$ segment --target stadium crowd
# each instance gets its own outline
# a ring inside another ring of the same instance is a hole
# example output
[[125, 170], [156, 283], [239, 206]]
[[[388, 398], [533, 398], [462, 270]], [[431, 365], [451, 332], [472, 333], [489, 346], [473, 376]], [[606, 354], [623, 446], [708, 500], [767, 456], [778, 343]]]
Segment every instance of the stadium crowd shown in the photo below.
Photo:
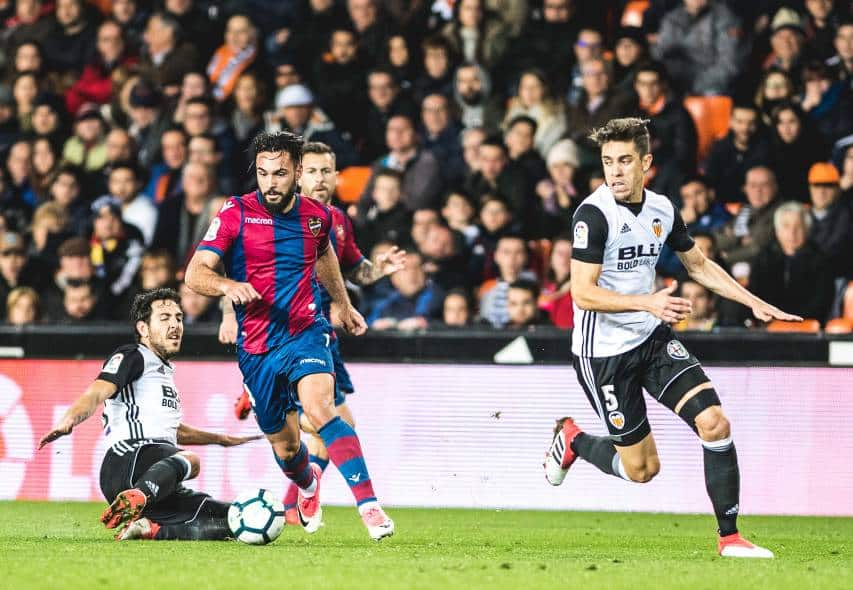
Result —
[[[340, 205], [353, 220], [360, 249], [372, 257], [396, 244], [408, 250], [407, 268], [355, 294], [372, 329], [417, 329], [443, 325], [527, 329], [541, 325], [572, 328], [570, 219], [579, 202], [603, 182], [597, 151], [586, 135], [611, 118], [638, 115], [650, 120], [654, 163], [647, 188], [670, 196], [702, 250], [768, 302], [821, 323], [839, 315], [853, 268], [853, 24], [850, 2], [842, 0], [650, 0], [235, 0], [220, 2], [192, 0], [0, 0], [2, 81], [0, 91], [0, 319], [10, 324], [91, 322], [127, 318], [129, 303], [138, 290], [173, 285], [180, 289], [188, 323], [219, 321], [218, 303], [183, 286], [183, 268], [227, 195], [252, 191], [256, 182], [248, 142], [258, 131], [286, 129], [332, 147], [351, 193]], [[658, 266], [660, 282], [678, 278], [682, 294], [693, 302], [694, 316], [678, 328], [704, 330], [719, 326], [751, 326], [749, 310], [716, 298], [686, 277], [675, 254], [665, 248]], [[688, 103], [724, 106], [722, 113], [690, 114]], [[706, 125], [721, 124], [720, 135], [709, 137]]]

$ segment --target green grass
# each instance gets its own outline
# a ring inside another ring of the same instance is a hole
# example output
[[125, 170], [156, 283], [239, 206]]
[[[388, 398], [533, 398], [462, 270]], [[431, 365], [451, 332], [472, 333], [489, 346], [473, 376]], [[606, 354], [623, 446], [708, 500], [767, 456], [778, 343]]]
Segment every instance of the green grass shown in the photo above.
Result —
[[853, 518], [746, 517], [740, 524], [751, 539], [776, 551], [776, 560], [722, 560], [714, 552], [713, 520], [708, 516], [659, 514], [392, 509], [398, 535], [379, 544], [371, 542], [353, 509], [326, 508], [326, 526], [312, 537], [290, 526], [272, 546], [256, 547], [230, 542], [115, 542], [97, 520], [103, 505], [91, 503], [46, 503], [0, 502], [0, 589], [51, 588], [65, 590], [121, 589], [148, 590], [254, 589], [303, 590], [334, 588], [430, 589], [459, 588], [466, 589], [604, 588], [779, 589], [853, 588]]

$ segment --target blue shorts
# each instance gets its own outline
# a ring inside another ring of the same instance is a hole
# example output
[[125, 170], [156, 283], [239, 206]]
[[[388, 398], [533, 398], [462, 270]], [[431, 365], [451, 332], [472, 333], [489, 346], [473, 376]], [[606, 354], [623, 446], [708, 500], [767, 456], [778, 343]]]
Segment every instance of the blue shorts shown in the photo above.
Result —
[[299, 380], [307, 375], [322, 373], [334, 374], [335, 370], [329, 345], [331, 335], [327, 329], [315, 325], [294, 336], [290, 336], [283, 344], [262, 354], [251, 354], [238, 349], [238, 363], [243, 379], [259, 428], [266, 434], [272, 434], [280, 431], [284, 427], [287, 413], [299, 410], [299, 404], [296, 386]]
[[339, 340], [335, 337], [330, 344], [330, 349], [332, 356], [336, 380], [335, 401], [336, 406], [343, 404], [346, 400], [346, 395], [354, 393], [354, 387], [341, 355], [339, 345]]

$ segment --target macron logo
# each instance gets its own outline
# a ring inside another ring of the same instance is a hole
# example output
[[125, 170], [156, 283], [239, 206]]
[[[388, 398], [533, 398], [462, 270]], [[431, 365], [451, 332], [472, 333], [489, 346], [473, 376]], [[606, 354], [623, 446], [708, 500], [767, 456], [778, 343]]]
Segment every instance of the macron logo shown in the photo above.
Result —
[[269, 218], [258, 218], [246, 217], [245, 222], [249, 224], [273, 225], [273, 219]]
[[323, 359], [311, 358], [300, 359], [300, 364], [319, 364], [324, 366], [326, 365], [326, 361], [322, 360]]

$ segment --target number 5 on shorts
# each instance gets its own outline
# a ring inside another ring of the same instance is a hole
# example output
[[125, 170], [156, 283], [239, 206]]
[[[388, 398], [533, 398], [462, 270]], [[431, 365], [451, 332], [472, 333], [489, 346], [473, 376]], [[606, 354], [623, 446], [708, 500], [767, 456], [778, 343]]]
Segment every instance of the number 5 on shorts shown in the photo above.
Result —
[[611, 385], [606, 385], [601, 387], [602, 395], [603, 393], [605, 399], [606, 409], [609, 412], [615, 411], [618, 407], [618, 400], [614, 393], [615, 386]]

